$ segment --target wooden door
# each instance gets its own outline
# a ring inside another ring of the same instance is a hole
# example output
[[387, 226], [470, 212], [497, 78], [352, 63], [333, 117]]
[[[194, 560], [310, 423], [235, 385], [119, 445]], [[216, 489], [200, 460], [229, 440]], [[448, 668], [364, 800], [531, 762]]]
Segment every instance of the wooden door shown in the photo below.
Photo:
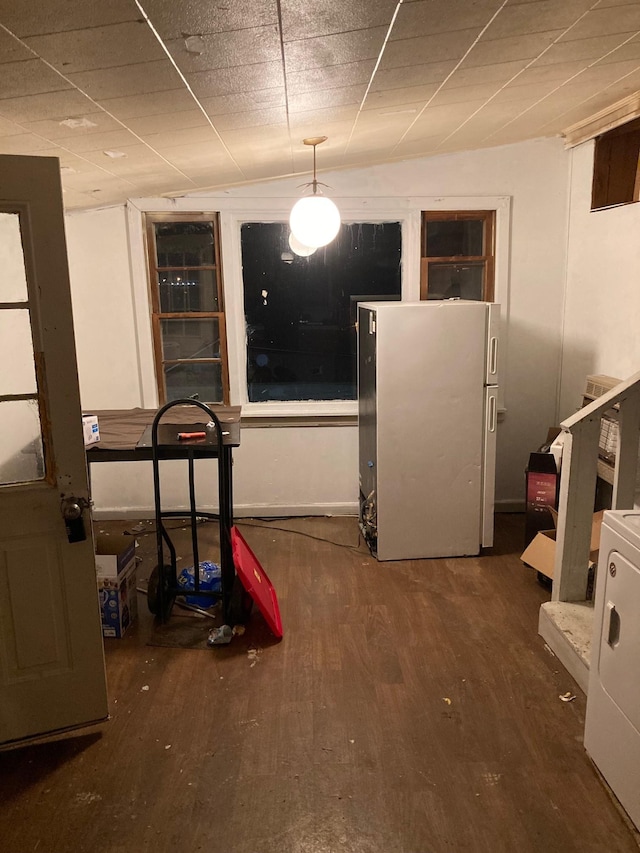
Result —
[[[88, 499], [87, 469], [84, 449], [58, 160], [54, 158], [0, 156], [0, 744], [6, 745], [103, 720], [108, 714], [101, 630]], [[70, 542], [63, 511], [73, 513], [73, 503], [83, 507], [83, 516], [73, 525], [76, 535], [84, 522], [86, 538]]]

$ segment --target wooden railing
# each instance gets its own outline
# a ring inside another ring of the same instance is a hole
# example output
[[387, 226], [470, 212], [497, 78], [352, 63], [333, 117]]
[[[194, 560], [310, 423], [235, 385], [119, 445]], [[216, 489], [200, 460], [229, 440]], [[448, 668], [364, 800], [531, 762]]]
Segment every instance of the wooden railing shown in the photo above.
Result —
[[564, 440], [558, 514], [557, 539], [552, 601], [579, 602], [586, 600], [591, 527], [594, 508], [601, 416], [615, 406], [619, 409], [619, 435], [613, 479], [612, 509], [628, 509], [634, 506], [640, 432], [640, 371], [586, 406], [560, 424]]

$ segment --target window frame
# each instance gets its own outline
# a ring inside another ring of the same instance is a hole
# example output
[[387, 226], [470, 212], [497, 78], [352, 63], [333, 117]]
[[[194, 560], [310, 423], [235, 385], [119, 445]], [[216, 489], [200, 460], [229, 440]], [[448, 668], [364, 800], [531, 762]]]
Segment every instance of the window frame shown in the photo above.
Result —
[[[466, 262], [483, 263], [485, 272], [482, 299], [478, 301], [493, 302], [495, 294], [495, 226], [496, 210], [452, 210], [448, 211], [428, 210], [423, 210], [421, 221], [421, 255], [420, 300], [428, 300], [429, 278], [429, 265], [433, 263], [444, 263], [461, 264]], [[453, 256], [430, 256], [426, 255], [427, 229], [427, 223], [431, 221], [448, 221], [480, 220], [484, 223], [483, 236], [483, 244], [484, 254], [476, 256], [467, 255]]]
[[[160, 213], [144, 212], [144, 225], [148, 272], [148, 279], [154, 361], [159, 406], [168, 402], [166, 382], [165, 365], [169, 363], [190, 363], [203, 362], [221, 364], [222, 401], [202, 401], [204, 402], [230, 405], [229, 377], [224, 292], [221, 259], [218, 212], [202, 211], [200, 212]], [[159, 266], [158, 261], [156, 238], [154, 224], [170, 222], [196, 222], [211, 223], [212, 227], [214, 250], [214, 264], [194, 267]], [[210, 270], [214, 272], [217, 289], [218, 312], [206, 311], [172, 312], [162, 311], [158, 275], [162, 271], [175, 271], [187, 269], [197, 269]], [[162, 337], [162, 320], [181, 320], [214, 319], [218, 321], [218, 331], [220, 339], [220, 357], [203, 359], [166, 359], [163, 352]]]

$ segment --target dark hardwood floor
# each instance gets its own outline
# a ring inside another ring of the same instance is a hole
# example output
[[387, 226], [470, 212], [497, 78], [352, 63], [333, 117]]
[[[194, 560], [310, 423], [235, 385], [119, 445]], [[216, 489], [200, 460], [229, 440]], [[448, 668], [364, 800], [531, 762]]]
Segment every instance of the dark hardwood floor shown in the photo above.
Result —
[[[240, 529], [277, 589], [286, 636], [274, 643], [260, 615], [254, 612], [244, 634], [227, 646], [210, 649], [174, 648], [149, 644], [162, 641], [140, 593], [140, 618], [123, 639], [104, 641], [112, 718], [100, 732], [0, 754], [0, 848], [7, 853], [129, 853], [149, 851], [160, 853], [484, 853], [638, 853], [637, 839], [590, 762], [582, 743], [586, 699], [537, 634], [538, 605], [550, 596], [521, 563], [523, 516], [497, 515], [496, 548], [478, 558], [377, 563], [359, 543], [356, 519], [325, 518], [251, 522]], [[155, 536], [139, 537], [141, 586], [155, 563]], [[200, 626], [200, 621], [175, 609], [170, 622]], [[112, 532], [132, 529], [134, 521], [96, 525]], [[203, 541], [215, 542], [216, 526], [202, 525]], [[173, 534], [181, 552], [187, 536], [179, 529]], [[569, 690], [577, 697], [569, 703], [558, 698]]]

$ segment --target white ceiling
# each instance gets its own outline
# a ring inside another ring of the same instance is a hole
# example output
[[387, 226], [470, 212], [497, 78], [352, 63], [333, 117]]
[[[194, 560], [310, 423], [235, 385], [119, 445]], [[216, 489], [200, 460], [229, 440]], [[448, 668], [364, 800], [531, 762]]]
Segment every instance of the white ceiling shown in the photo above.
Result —
[[563, 129], [640, 90], [640, 0], [329, 0], [0, 0], [0, 153], [59, 156], [68, 209], [118, 203], [129, 197], [183, 193], [311, 172], [312, 151], [301, 143], [304, 137], [326, 135], [329, 140], [318, 149], [318, 171], [386, 162], [560, 134]]

